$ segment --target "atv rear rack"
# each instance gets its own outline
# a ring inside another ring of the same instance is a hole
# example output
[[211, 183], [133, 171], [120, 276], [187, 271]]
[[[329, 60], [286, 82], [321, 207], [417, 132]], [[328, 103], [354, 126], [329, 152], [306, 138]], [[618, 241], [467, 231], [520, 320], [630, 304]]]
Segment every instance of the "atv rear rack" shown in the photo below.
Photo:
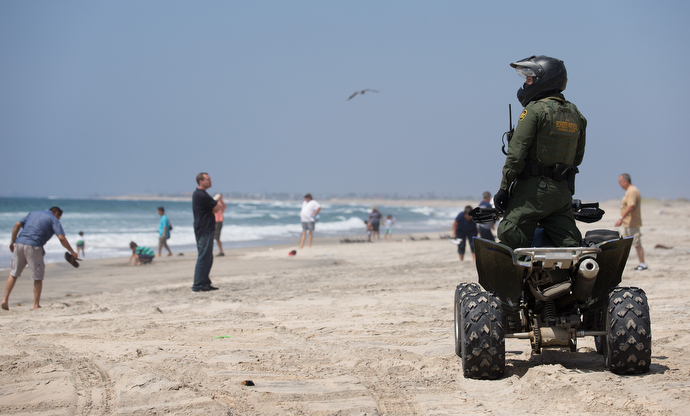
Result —
[[597, 247], [534, 247], [530, 248], [518, 248], [513, 251], [516, 256], [527, 256], [531, 258], [530, 265], [534, 263], [541, 262], [544, 269], [554, 269], [552, 268], [566, 269], [579, 260], [579, 257], [584, 254], [596, 254], [601, 252], [601, 249]]

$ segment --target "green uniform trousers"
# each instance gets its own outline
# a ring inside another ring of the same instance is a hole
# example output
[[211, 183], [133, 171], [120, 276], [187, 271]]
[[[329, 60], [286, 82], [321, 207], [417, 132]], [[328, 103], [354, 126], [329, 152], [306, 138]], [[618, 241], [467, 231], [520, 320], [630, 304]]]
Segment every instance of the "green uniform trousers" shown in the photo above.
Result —
[[572, 196], [565, 181], [557, 182], [551, 178], [539, 177], [534, 176], [527, 179], [518, 179], [513, 188], [504, 216], [497, 229], [497, 234], [502, 243], [512, 248], [531, 247], [536, 227], [538, 223], [542, 226], [550, 239], [559, 247], [571, 247], [580, 246], [582, 237], [580, 232], [576, 225], [572, 209]]

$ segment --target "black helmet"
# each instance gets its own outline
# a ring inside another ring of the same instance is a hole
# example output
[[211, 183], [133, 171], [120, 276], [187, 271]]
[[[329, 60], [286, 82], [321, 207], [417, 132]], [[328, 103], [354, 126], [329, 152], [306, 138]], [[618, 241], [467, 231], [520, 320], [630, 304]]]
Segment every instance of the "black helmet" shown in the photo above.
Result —
[[516, 68], [519, 74], [525, 76], [533, 76], [535, 81], [530, 85], [525, 84], [517, 91], [517, 97], [524, 108], [530, 101], [542, 98], [553, 92], [560, 92], [566, 89], [567, 79], [567, 72], [563, 61], [542, 55], [543, 56], [532, 56], [510, 64], [511, 67]]

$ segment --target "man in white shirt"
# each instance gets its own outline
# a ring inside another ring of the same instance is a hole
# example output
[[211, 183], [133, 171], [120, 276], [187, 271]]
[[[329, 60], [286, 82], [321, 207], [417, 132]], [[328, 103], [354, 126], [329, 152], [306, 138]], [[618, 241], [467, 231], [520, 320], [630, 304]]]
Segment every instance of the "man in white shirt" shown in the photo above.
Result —
[[315, 226], [315, 217], [320, 212], [321, 208], [320, 204], [311, 198], [313, 197], [308, 193], [304, 196], [305, 200], [302, 206], [300, 214], [300, 218], [303, 230], [301, 235], [301, 239], [299, 249], [303, 248], [307, 232], [309, 232], [309, 241], [308, 246], [311, 247], [313, 238], [313, 234]]

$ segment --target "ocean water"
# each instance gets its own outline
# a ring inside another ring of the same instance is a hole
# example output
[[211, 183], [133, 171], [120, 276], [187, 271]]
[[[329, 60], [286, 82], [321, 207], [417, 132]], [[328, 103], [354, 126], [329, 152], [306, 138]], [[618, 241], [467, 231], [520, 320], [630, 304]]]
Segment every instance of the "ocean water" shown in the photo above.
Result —
[[[134, 241], [139, 245], [148, 246], [157, 251], [159, 217], [157, 213], [157, 206], [164, 206], [173, 227], [168, 243], [173, 252], [196, 250], [191, 201], [163, 201], [39, 198], [14, 198], [0, 197], [0, 269], [10, 268], [12, 255], [9, 249], [12, 229], [16, 223], [31, 211], [47, 209], [58, 205], [64, 212], [61, 221], [68, 240], [75, 249], [79, 231], [84, 231], [86, 259], [130, 256], [129, 242]], [[227, 202], [221, 239], [225, 248], [244, 246], [267, 245], [298, 241], [301, 233], [299, 214], [302, 202]], [[411, 233], [449, 233], [453, 220], [462, 207], [453, 208], [443, 207], [378, 205], [378, 209], [384, 216], [391, 215], [397, 220], [392, 233], [399, 238]], [[371, 205], [322, 203], [320, 218], [316, 225], [315, 244], [320, 236], [339, 237], [365, 236], [365, 221], [371, 210]], [[64, 261], [64, 249], [54, 236], [45, 246], [47, 262]], [[431, 239], [438, 236], [430, 234]]]

